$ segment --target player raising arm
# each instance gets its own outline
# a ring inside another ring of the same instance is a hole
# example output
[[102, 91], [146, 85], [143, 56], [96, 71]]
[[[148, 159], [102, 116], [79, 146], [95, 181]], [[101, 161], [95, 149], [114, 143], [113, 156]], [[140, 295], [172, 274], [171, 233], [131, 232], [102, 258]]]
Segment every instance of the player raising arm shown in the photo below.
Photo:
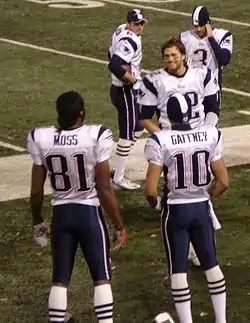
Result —
[[64, 322], [67, 308], [67, 290], [71, 277], [76, 251], [79, 243], [90, 271], [94, 286], [94, 306], [98, 322], [113, 323], [113, 297], [110, 283], [111, 279], [110, 258], [109, 252], [110, 248], [108, 231], [102, 213], [101, 205], [111, 217], [115, 225], [114, 234], [117, 249], [126, 241], [126, 232], [123, 225], [118, 204], [113, 190], [110, 183], [109, 161], [114, 143], [113, 135], [110, 130], [101, 125], [84, 125], [85, 112], [83, 98], [76, 92], [70, 91], [60, 95], [56, 101], [59, 129], [55, 126], [36, 128], [31, 131], [28, 136], [28, 150], [33, 160], [30, 200], [34, 229], [34, 236], [37, 243], [44, 247], [47, 243], [46, 232], [47, 228], [42, 215], [42, 209], [44, 190], [44, 184], [47, 172], [50, 178], [52, 189], [52, 200], [53, 212], [51, 226], [51, 244], [53, 265], [52, 286], [49, 297], [49, 322]]
[[207, 66], [214, 74], [220, 87], [222, 87], [222, 73], [223, 67], [227, 66], [230, 62], [233, 50], [233, 37], [230, 31], [219, 28], [214, 28], [211, 26], [211, 22], [208, 10], [205, 6], [197, 6], [193, 9], [192, 16], [192, 24], [194, 29], [185, 31], [181, 33], [180, 38], [184, 45], [185, 45], [188, 64], [192, 66]]
[[[162, 130], [154, 133], [148, 140], [145, 147], [145, 157], [149, 162], [145, 187], [146, 198], [151, 207], [157, 210], [161, 210], [162, 204], [157, 190], [159, 179], [164, 166], [167, 174], [165, 181], [167, 196], [163, 199], [162, 224], [162, 234], [171, 280], [172, 295], [180, 323], [192, 323], [191, 298], [187, 278], [188, 256], [189, 244], [191, 240], [197, 254], [206, 277], [215, 315], [215, 323], [226, 323], [226, 288], [224, 276], [219, 266], [216, 254], [213, 221], [210, 212], [209, 200], [210, 196], [218, 197], [226, 190], [229, 184], [228, 174], [222, 157], [223, 147], [223, 140], [221, 132], [215, 127], [206, 124], [192, 130], [190, 125], [191, 107], [185, 97], [178, 93], [170, 97], [167, 103], [166, 111], [172, 126], [172, 130]], [[215, 177], [211, 182], [211, 170]]]

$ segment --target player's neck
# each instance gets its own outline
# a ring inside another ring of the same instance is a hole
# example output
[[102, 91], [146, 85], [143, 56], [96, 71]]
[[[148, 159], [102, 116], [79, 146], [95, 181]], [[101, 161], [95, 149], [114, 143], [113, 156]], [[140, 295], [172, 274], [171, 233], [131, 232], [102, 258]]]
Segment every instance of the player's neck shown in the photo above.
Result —
[[172, 75], [177, 77], [181, 77], [185, 76], [186, 73], [188, 69], [189, 68], [185, 65], [182, 66], [178, 69], [173, 71], [168, 69], [166, 69], [167, 72]]

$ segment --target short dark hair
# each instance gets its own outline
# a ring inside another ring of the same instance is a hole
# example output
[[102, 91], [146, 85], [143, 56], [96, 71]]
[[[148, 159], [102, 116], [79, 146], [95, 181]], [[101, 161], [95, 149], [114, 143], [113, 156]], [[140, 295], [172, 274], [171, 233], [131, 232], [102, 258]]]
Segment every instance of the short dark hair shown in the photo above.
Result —
[[171, 48], [175, 46], [176, 47], [177, 47], [182, 55], [185, 55], [186, 53], [185, 47], [181, 40], [178, 38], [170, 38], [169, 40], [162, 45], [161, 50], [162, 57], [164, 57], [164, 52], [166, 48]]
[[85, 118], [84, 100], [82, 96], [77, 92], [73, 91], [63, 92], [57, 99], [56, 102], [56, 108], [58, 116], [57, 120], [60, 128], [66, 130], [72, 127], [76, 122], [79, 117]]

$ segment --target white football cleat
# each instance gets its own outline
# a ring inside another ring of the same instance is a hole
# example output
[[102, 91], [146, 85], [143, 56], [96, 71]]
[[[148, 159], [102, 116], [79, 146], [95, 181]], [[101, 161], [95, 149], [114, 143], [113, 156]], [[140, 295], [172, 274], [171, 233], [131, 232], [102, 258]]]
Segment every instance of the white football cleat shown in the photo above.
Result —
[[153, 321], [153, 323], [175, 323], [173, 319], [172, 318], [169, 313], [165, 312], [163, 313], [161, 313], [156, 316]]
[[133, 182], [126, 178], [123, 178], [120, 182], [116, 182], [113, 180], [112, 182], [114, 190], [115, 189], [120, 189], [131, 190], [135, 190], [140, 189], [141, 185]]
[[190, 260], [193, 264], [194, 266], [199, 267], [201, 266], [200, 262], [197, 256], [192, 244], [190, 242], [189, 249], [188, 260]]

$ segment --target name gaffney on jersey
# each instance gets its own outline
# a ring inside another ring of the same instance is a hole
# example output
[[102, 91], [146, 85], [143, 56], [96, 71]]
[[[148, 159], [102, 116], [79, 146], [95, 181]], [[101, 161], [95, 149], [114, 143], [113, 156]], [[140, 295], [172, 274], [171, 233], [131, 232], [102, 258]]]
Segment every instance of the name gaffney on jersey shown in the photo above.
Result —
[[207, 141], [207, 132], [203, 131], [202, 132], [198, 131], [200, 132], [189, 133], [172, 135], [171, 136], [172, 143], [173, 145], [186, 143], [189, 142], [200, 142]]

